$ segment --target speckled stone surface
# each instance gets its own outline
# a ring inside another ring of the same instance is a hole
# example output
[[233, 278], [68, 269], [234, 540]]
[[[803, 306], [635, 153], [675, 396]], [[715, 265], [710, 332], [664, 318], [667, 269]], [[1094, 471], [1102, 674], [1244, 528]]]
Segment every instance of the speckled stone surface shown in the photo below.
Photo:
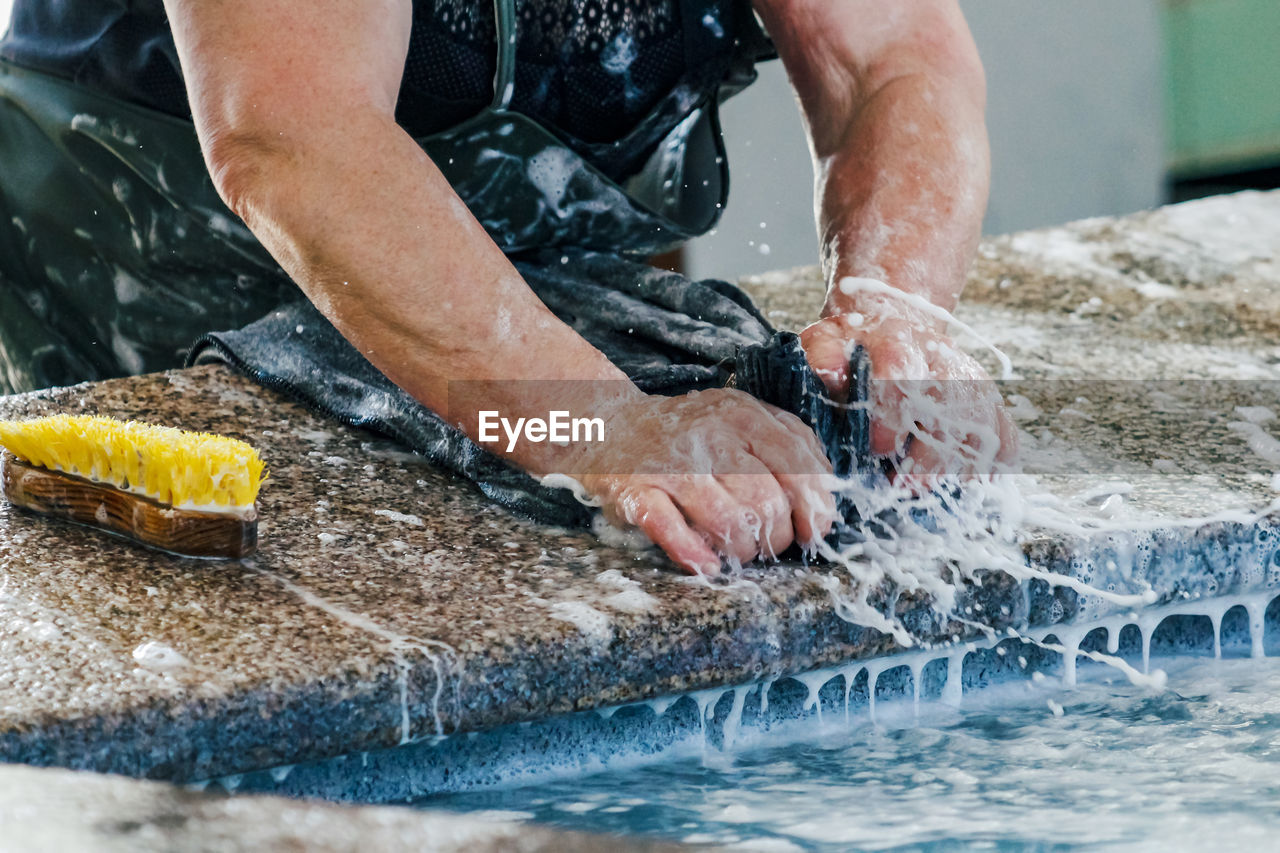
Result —
[[392, 808], [354, 807], [270, 797], [230, 797], [199, 794], [167, 785], [96, 774], [0, 765], [0, 847], [12, 851], [99, 851], [103, 853], [195, 850], [219, 853], [238, 851], [420, 851], [424, 853], [590, 853], [607, 850], [622, 853], [656, 853], [689, 849], [683, 845], [554, 831], [526, 824], [517, 813], [500, 812], [454, 815]]
[[[487, 503], [476, 491], [370, 434], [338, 427], [221, 368], [202, 368], [0, 399], [0, 417], [88, 411], [234, 435], [261, 447], [272, 476], [260, 499], [262, 548], [254, 560], [224, 564], [177, 559], [0, 506], [0, 759], [184, 781], [380, 748], [441, 732], [466, 731], [800, 671], [894, 650], [888, 637], [840, 620], [819, 577], [784, 565], [750, 571], [754, 583], [714, 588], [685, 580], [659, 559], [603, 546], [586, 534], [537, 528]], [[1048, 493], [1085, 512], [1113, 493], [1098, 483], [1119, 480], [1137, 531], [1158, 518], [1202, 516], [1223, 508], [1262, 510], [1275, 498], [1272, 463], [1230, 428], [1235, 405], [1280, 406], [1271, 380], [1279, 379], [1277, 259], [1280, 255], [1280, 194], [1252, 194], [1142, 215], [999, 239], [985, 243], [962, 317], [1011, 353], [1020, 376], [1028, 467]], [[1221, 520], [1162, 534], [1169, 558], [1143, 564], [1162, 594], [1223, 592], [1280, 579], [1231, 574], [1241, 547], [1269, 561], [1277, 546], [1273, 520]], [[815, 271], [801, 270], [748, 283], [778, 323], [795, 326], [820, 297]], [[1074, 593], [1022, 592], [994, 579], [979, 593], [1009, 603], [1008, 620], [1069, 618], [1077, 608]], [[1105, 565], [1107, 551], [1133, 546], [1121, 536], [1090, 542], [1046, 533], [1030, 545], [1055, 566]], [[1191, 405], [1204, 415], [1193, 435], [1182, 420], [1152, 410], [1150, 380], [1189, 377], [1249, 380], [1164, 388], [1163, 408]], [[186, 662], [170, 668], [136, 651], [149, 642], [171, 646]], [[939, 624], [939, 636], [967, 633], [960, 625]]]

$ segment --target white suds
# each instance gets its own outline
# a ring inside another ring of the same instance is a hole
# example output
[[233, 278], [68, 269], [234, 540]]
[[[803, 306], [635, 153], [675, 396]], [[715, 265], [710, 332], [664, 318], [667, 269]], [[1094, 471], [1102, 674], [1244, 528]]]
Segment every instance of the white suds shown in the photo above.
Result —
[[631, 527], [624, 529], [611, 524], [602, 513], [596, 513], [592, 519], [592, 531], [603, 545], [633, 551], [642, 551], [650, 548], [654, 545], [643, 532], [637, 528]]
[[148, 641], [135, 648], [132, 653], [132, 657], [138, 665], [148, 670], [159, 673], [168, 673], [184, 668], [189, 665], [189, 661], [180, 653], [169, 645], [156, 641]]
[[399, 523], [409, 524], [415, 526], [425, 526], [423, 519], [417, 515], [411, 514], [406, 514], [391, 510], [383, 509], [373, 511], [375, 515], [380, 516]]
[[550, 610], [553, 618], [570, 623], [576, 627], [580, 633], [594, 645], [607, 645], [613, 638], [611, 619], [607, 614], [581, 601], [561, 601], [551, 605]]
[[1243, 438], [1254, 453], [1265, 462], [1274, 465], [1280, 465], [1280, 442], [1256, 422], [1246, 421], [1231, 422], [1227, 425], [1229, 430]]
[[567, 475], [559, 473], [551, 473], [541, 478], [539, 482], [549, 488], [560, 488], [569, 489], [579, 503], [589, 507], [600, 507], [600, 502], [588, 494], [584, 486], [577, 480]]
[[615, 592], [601, 599], [601, 604], [614, 610], [632, 614], [649, 613], [659, 605], [658, 599], [644, 591], [640, 583], [624, 575], [615, 568], [596, 575], [596, 583]]

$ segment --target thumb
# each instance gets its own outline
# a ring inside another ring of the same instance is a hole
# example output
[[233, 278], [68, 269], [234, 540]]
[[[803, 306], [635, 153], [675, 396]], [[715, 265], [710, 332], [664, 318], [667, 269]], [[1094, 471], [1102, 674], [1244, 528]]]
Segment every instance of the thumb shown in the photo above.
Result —
[[800, 336], [802, 345], [811, 368], [824, 384], [833, 398], [842, 402], [847, 396], [849, 379], [848, 366], [848, 357], [845, 352], [846, 344], [843, 336], [837, 334], [828, 326], [816, 324], [802, 331]]

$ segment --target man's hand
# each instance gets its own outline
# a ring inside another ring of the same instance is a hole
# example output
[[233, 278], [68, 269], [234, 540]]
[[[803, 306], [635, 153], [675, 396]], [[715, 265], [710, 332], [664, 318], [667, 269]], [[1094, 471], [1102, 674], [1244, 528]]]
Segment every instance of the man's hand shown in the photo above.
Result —
[[1017, 433], [997, 390], [981, 366], [958, 348], [933, 319], [904, 306], [885, 306], [876, 315], [853, 312], [827, 317], [807, 327], [800, 335], [809, 362], [836, 400], [847, 398], [849, 353], [854, 345], [861, 344], [870, 355], [873, 377], [871, 398], [872, 452], [897, 459], [894, 481], [919, 492], [935, 486], [940, 475], [967, 478], [988, 473], [1013, 463], [1017, 453]]
[[637, 527], [687, 571], [712, 576], [719, 574], [722, 558], [736, 563], [777, 556], [794, 542], [810, 546], [827, 533], [835, 520], [834, 480], [831, 467], [813, 431], [795, 417], [738, 391], [718, 389], [674, 397], [649, 396], [624, 403], [606, 419], [606, 442], [580, 445], [564, 472], [578, 480], [599, 503], [608, 521]]

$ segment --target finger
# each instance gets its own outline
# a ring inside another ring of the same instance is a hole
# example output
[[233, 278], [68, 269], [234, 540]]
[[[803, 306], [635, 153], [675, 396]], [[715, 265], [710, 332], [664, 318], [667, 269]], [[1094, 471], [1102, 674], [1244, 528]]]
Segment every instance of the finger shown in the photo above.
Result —
[[900, 453], [917, 420], [921, 419], [921, 411], [934, 408], [937, 401], [930, 397], [930, 383], [926, 380], [931, 374], [920, 354], [910, 355], [898, 349], [879, 345], [872, 348], [873, 379], [870, 387], [871, 450], [877, 455], [885, 456]]
[[754, 541], [755, 555], [773, 559], [789, 547], [794, 539], [791, 502], [784, 488], [759, 459], [745, 454], [734, 470], [747, 471], [718, 477], [721, 483], [743, 508], [744, 534]]
[[873, 417], [871, 431], [871, 450], [874, 455], [881, 456], [891, 456], [900, 453], [905, 445], [909, 432], [900, 428], [895, 424], [891, 424]]
[[[806, 475], [819, 476], [832, 473], [832, 466], [817, 435], [796, 416], [773, 406], [751, 398], [745, 398], [722, 420], [730, 428], [723, 437], [725, 447], [732, 446], [731, 442], [745, 443], [752, 457], [764, 462], [768, 471], [774, 474], [781, 472], [791, 475]], [[724, 467], [725, 473], [739, 473], [738, 468]], [[739, 460], [744, 457], [734, 455], [732, 459]]]
[[941, 423], [941, 432], [934, 430], [934, 437], [944, 440], [940, 452], [947, 457], [948, 472], [967, 477], [991, 473], [1002, 465], [1002, 457], [1009, 458], [1010, 452], [1016, 448], [1016, 433], [999, 397], [980, 388], [972, 388], [966, 383], [960, 387], [969, 393], [947, 401], [950, 412], [959, 412], [953, 423]]
[[914, 419], [907, 410], [908, 403], [904, 394], [898, 392], [886, 393], [874, 400], [870, 412], [870, 448], [872, 453], [879, 456], [889, 456], [902, 453], [909, 437], [914, 429]]
[[826, 326], [812, 326], [801, 333], [801, 343], [812, 370], [822, 381], [833, 398], [842, 401], [847, 397], [849, 379], [848, 368], [849, 359], [845, 349], [846, 345], [843, 337], [835, 334]]
[[837, 519], [837, 503], [835, 493], [831, 490], [831, 478], [806, 475], [774, 474], [786, 495], [791, 511], [790, 519], [795, 541], [806, 547], [811, 546], [830, 532]]
[[837, 483], [832, 476], [832, 465], [813, 430], [795, 415], [764, 404], [781, 429], [754, 429], [749, 446], [752, 454], [778, 482], [790, 506], [792, 528], [795, 539], [809, 546], [829, 532], [836, 519], [836, 500], [833, 489]]
[[742, 562], [749, 562], [760, 552], [758, 543], [750, 531], [746, 508], [735, 499], [714, 476], [697, 475], [681, 478], [684, 482], [673, 489], [668, 486], [668, 493], [675, 504], [696, 532], [707, 538], [714, 549], [724, 556]]
[[[796, 436], [796, 429], [784, 420], [784, 426], [788, 426], [788, 436], [795, 436], [802, 444], [785, 444], [777, 449], [763, 441], [753, 441], [751, 447], [753, 454], [764, 463], [784, 491], [791, 509], [791, 522], [795, 538], [803, 545], [809, 546], [828, 534], [836, 521], [837, 502], [834, 490], [840, 481], [834, 479], [833, 470], [813, 431], [797, 418], [789, 417], [803, 434]], [[816, 470], [806, 464], [810, 460], [795, 457], [802, 447], [809, 447], [821, 466]]]
[[713, 577], [720, 575], [721, 560], [703, 538], [694, 531], [668, 495], [659, 489], [651, 487], [638, 490], [618, 503], [622, 519], [627, 523], [638, 528], [676, 563], [690, 573]]
[[1016, 465], [1019, 454], [1019, 440], [1017, 427], [1012, 418], [1001, 403], [997, 423], [1000, 439], [1000, 447], [997, 457], [997, 462], [1011, 468]]
[[946, 469], [949, 456], [941, 450], [938, 442], [930, 437], [923, 438], [917, 434], [905, 457], [899, 463], [893, 481], [895, 485], [903, 486], [910, 490], [913, 495], [922, 495], [934, 489]]
[[766, 425], [749, 424], [744, 432], [749, 438], [748, 445], [755, 457], [764, 461], [772, 473], [819, 476], [833, 472], [832, 465], [821, 442], [813, 429], [792, 413], [766, 406], [773, 422]]
[[801, 418], [792, 413], [768, 404], [764, 404], [765, 408], [782, 427], [794, 438], [813, 448], [816, 452], [821, 453], [822, 449], [812, 428], [805, 424]]
[[[787, 433], [787, 443], [784, 445], [794, 451], [798, 450], [806, 452], [808, 457], [818, 466], [813, 473], [829, 473], [833, 471], [832, 464], [821, 441], [814, 430], [797, 416], [787, 411], [768, 406], [770, 412]], [[811, 473], [798, 458], [795, 465], [785, 473], [792, 474], [806, 474]]]

